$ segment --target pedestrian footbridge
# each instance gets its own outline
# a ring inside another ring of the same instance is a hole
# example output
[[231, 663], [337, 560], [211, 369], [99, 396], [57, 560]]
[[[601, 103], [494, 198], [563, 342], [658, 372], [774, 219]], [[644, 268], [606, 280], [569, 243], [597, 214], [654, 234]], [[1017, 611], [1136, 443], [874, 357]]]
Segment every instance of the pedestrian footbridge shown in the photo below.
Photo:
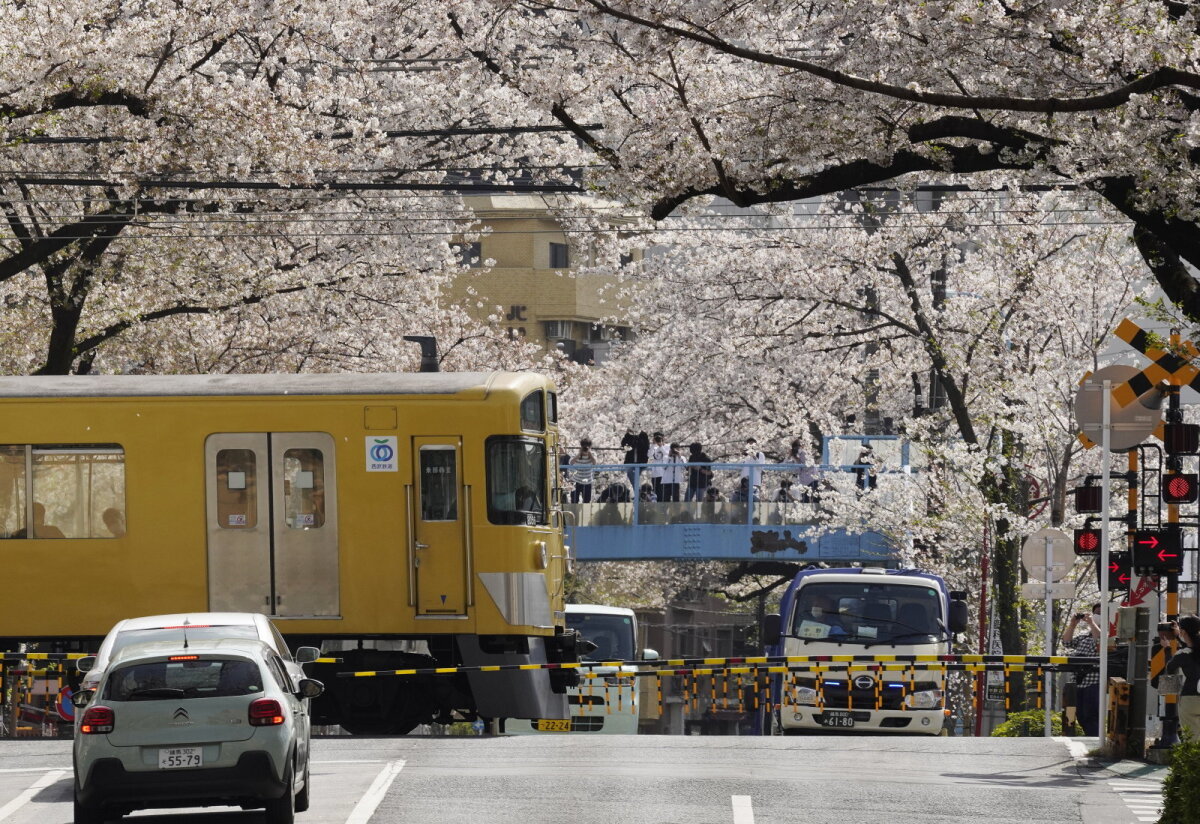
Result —
[[[829, 564], [868, 563], [875, 565], [898, 565], [898, 546], [889, 538], [863, 524], [831, 524], [829, 512], [821, 507], [822, 492], [831, 489], [836, 475], [862, 490], [861, 495], [885, 495], [889, 486], [907, 476], [907, 471], [881, 472], [874, 476], [866, 466], [820, 466], [816, 488], [798, 487], [797, 476], [800, 466], [785, 464], [728, 464], [704, 464], [712, 469], [719, 495], [702, 495], [700, 500], [684, 500], [688, 487], [686, 470], [678, 492], [679, 500], [648, 500], [655, 465], [598, 465], [592, 468], [591, 501], [584, 501], [585, 489], [575, 493], [579, 473], [564, 468], [563, 493], [567, 538], [578, 561], [703, 559], [716, 560], [775, 560]], [[742, 477], [754, 478], [750, 494], [740, 493]], [[795, 500], [779, 495], [781, 485]]]

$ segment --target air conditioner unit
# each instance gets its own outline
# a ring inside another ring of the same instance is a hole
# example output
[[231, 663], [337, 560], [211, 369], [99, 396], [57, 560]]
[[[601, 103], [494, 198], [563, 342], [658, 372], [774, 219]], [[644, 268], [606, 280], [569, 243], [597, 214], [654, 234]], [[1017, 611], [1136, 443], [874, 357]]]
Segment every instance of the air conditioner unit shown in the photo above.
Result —
[[569, 339], [574, 337], [573, 332], [574, 323], [572, 321], [558, 320], [544, 321], [545, 331], [545, 337], [552, 339]]

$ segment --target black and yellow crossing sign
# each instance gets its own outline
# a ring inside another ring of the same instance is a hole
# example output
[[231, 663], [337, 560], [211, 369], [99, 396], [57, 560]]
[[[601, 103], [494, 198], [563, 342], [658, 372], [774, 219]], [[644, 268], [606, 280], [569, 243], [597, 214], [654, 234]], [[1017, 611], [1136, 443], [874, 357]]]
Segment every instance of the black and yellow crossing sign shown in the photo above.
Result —
[[1179, 351], [1169, 351], [1155, 345], [1155, 338], [1126, 318], [1117, 327], [1114, 334], [1153, 362], [1122, 384], [1113, 388], [1112, 397], [1120, 408], [1127, 407], [1140, 397], [1164, 382], [1177, 386], [1187, 386], [1200, 391], [1200, 368], [1194, 364], [1200, 353], [1190, 340], [1179, 343]]

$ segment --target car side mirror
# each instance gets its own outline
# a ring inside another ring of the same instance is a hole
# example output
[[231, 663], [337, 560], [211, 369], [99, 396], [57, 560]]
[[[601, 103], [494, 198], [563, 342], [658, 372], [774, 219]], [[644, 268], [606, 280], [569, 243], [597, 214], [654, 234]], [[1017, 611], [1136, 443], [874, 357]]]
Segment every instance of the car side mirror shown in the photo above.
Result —
[[642, 651], [641, 656], [642, 660], [651, 661], [656, 661], [660, 659], [659, 652], [653, 649], [647, 648]]
[[76, 708], [83, 708], [89, 703], [94, 696], [96, 690], [90, 689], [86, 689], [73, 693], [70, 700], [72, 705]]
[[322, 683], [314, 679], [306, 678], [300, 679], [297, 695], [302, 698], [309, 699], [314, 699], [320, 697], [324, 691], [324, 687]]
[[781, 634], [781, 616], [778, 614], [768, 614], [763, 616], [761, 627], [762, 646], [774, 646], [779, 643]]
[[952, 600], [949, 604], [949, 628], [952, 633], [957, 633], [966, 631], [969, 623], [969, 616], [968, 607], [965, 601], [959, 600]]
[[80, 658], [75, 661], [75, 666], [78, 672], [83, 673], [89, 672], [96, 667], [97, 657], [93, 655], [89, 655]]
[[295, 653], [294, 658], [297, 663], [302, 664], [310, 663], [322, 657], [322, 651], [316, 647], [306, 646], [298, 647]]

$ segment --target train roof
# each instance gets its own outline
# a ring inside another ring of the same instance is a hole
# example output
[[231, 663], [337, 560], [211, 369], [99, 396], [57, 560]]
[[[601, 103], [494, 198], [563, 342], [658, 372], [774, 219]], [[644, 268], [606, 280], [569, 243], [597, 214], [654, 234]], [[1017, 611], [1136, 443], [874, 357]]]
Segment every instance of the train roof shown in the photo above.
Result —
[[469, 392], [481, 398], [492, 391], [530, 389], [544, 382], [536, 373], [490, 372], [274, 374], [34, 376], [0, 377], [0, 398], [118, 397], [332, 395], [453, 395]]

